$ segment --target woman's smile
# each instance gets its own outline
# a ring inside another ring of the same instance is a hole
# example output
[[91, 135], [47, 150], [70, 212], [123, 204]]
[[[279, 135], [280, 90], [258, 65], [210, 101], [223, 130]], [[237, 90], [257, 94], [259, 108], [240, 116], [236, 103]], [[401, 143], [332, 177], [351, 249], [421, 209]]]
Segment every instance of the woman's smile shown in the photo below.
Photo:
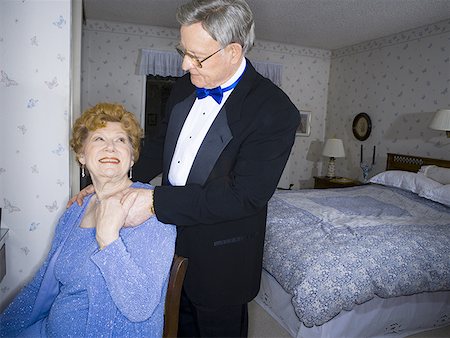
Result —
[[100, 163], [106, 163], [119, 164], [120, 162], [121, 161], [117, 158], [113, 157], [104, 157], [99, 160]]

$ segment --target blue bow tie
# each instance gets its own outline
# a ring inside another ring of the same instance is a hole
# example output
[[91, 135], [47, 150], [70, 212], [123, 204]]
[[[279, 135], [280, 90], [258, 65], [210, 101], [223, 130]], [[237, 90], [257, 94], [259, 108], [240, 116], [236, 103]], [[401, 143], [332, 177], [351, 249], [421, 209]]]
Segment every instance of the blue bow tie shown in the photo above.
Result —
[[200, 99], [207, 98], [205, 97], [210, 96], [219, 104], [220, 104], [223, 98], [223, 93], [228, 91], [236, 87], [242, 77], [244, 73], [244, 71], [240, 76], [234, 83], [227, 87], [222, 89], [220, 86], [211, 89], [203, 88], [196, 88], [197, 98]]
[[210, 96], [219, 104], [220, 104], [223, 98], [223, 93], [224, 91], [220, 86], [215, 88], [210, 89], [204, 88], [196, 88], [197, 98], [200, 99], [207, 98], [205, 97]]

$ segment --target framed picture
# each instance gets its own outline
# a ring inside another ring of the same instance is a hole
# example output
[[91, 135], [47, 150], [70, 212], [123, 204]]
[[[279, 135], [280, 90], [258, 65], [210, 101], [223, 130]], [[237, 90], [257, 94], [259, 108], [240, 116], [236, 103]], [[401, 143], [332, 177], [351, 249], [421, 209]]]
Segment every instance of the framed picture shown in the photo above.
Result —
[[311, 113], [310, 111], [306, 111], [300, 110], [300, 123], [297, 129], [296, 136], [308, 136], [310, 135], [311, 123]]

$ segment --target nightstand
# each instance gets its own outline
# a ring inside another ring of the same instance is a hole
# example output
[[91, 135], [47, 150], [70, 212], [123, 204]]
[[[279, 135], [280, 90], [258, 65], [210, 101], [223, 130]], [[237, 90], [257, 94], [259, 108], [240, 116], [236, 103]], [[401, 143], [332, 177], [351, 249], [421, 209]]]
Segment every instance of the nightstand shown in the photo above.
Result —
[[343, 177], [339, 177], [331, 178], [324, 176], [314, 176], [314, 188], [317, 189], [335, 188], [350, 187], [355, 186], [362, 185], [362, 182], [348, 178]]

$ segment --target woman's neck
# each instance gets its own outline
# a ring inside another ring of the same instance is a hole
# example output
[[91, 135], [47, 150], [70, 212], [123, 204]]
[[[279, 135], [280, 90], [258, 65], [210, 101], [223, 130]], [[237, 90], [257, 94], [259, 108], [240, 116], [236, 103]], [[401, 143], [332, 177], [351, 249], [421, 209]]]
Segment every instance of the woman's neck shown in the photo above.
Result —
[[102, 200], [111, 196], [129, 187], [133, 183], [127, 176], [121, 180], [117, 181], [113, 181], [109, 180], [107, 181], [97, 180], [92, 178], [94, 188], [98, 201], [102, 201]]

